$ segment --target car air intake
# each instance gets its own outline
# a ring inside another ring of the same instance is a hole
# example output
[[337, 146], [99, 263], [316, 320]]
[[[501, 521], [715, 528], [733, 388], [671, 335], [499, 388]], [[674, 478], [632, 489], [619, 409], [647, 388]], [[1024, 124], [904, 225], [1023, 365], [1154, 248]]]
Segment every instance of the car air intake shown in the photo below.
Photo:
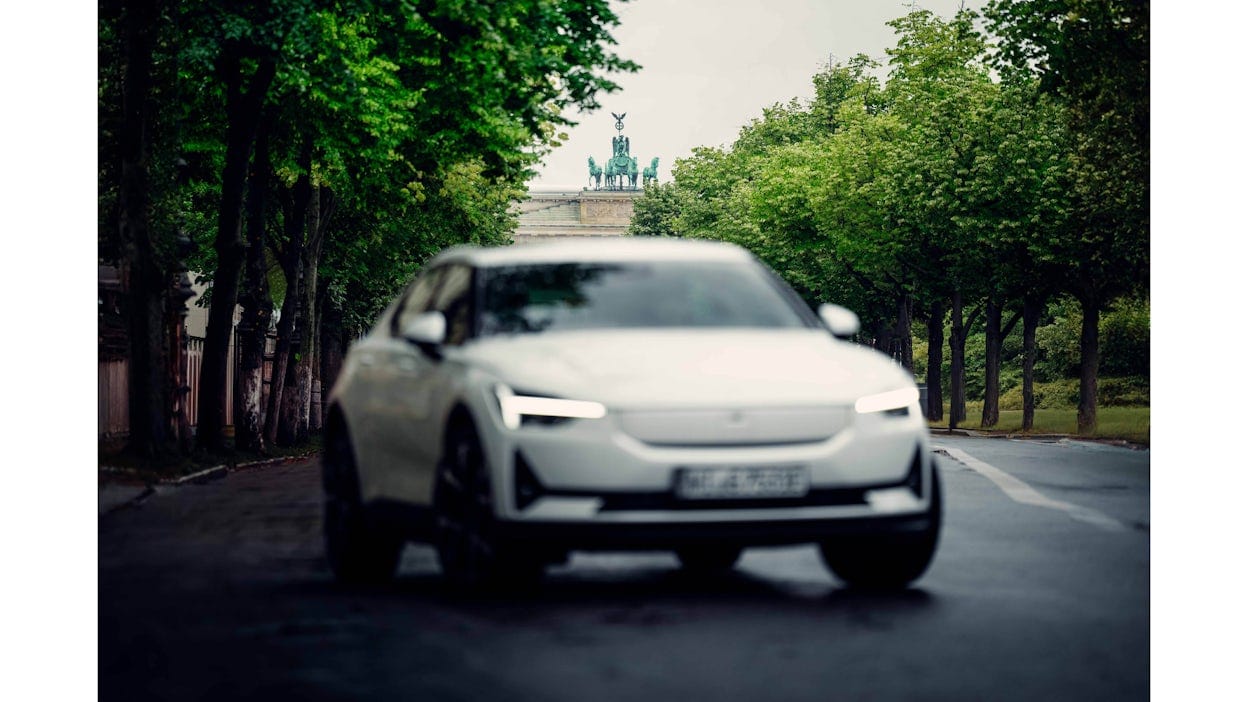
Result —
[[920, 449], [916, 448], [915, 454], [905, 480], [905, 485], [918, 497], [922, 497], [922, 465]]
[[545, 493], [544, 488], [521, 453], [517, 451], [514, 456], [514, 498], [517, 510], [524, 510]]

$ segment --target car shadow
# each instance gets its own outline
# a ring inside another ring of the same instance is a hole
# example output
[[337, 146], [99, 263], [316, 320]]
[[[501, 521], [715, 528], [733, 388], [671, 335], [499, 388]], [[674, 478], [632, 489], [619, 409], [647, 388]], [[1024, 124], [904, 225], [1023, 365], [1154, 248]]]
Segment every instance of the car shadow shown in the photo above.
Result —
[[436, 568], [402, 572], [390, 583], [374, 585], [346, 585], [335, 582], [326, 570], [322, 577], [303, 579], [281, 585], [285, 595], [356, 599], [389, 606], [426, 606], [443, 607], [511, 620], [523, 619], [576, 610], [617, 610], [650, 606], [697, 607], [739, 607], [744, 609], [842, 611], [851, 616], [862, 613], [911, 614], [931, 610], [939, 604], [939, 598], [918, 584], [907, 588], [886, 590], [851, 588], [837, 582], [806, 582], [799, 579], [766, 576], [741, 568], [717, 572], [694, 572], [671, 565], [647, 563], [629, 567], [601, 568], [575, 566], [552, 568], [546, 576], [535, 582], [507, 583], [489, 590], [463, 591], [446, 582]]

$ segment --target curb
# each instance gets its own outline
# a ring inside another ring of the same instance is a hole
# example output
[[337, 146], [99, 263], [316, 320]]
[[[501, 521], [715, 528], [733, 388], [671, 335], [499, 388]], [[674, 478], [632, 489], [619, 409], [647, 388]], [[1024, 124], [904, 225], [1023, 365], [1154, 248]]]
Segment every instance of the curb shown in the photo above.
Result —
[[[148, 483], [142, 492], [100, 513], [99, 517], [130, 507], [136, 506], [158, 492], [156, 486], [182, 487], [188, 485], [201, 485], [223, 479], [232, 472], [264, 468], [308, 459], [320, 455], [321, 451], [317, 450], [302, 454], [265, 459], [230, 465], [226, 464], [217, 465], [185, 476], [163, 479], [155, 483]], [[106, 473], [118, 470], [104, 466], [100, 466]]]
[[1012, 432], [991, 432], [966, 429], [954, 429], [929, 427], [929, 434], [933, 436], [961, 436], [973, 438], [1029, 440], [1046, 441], [1065, 441], [1095, 443], [1128, 448], [1134, 450], [1149, 450], [1149, 446], [1121, 439], [1102, 439], [1082, 437], [1074, 435], [1048, 433], [1044, 434]]

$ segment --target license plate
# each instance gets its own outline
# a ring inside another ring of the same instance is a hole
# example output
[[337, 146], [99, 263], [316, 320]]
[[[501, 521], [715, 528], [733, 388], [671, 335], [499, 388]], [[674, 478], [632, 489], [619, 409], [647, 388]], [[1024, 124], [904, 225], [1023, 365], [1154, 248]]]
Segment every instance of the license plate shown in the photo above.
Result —
[[775, 466], [771, 467], [703, 467], [677, 469], [675, 489], [678, 499], [779, 498], [800, 497], [806, 495], [809, 489], [809, 474], [804, 466]]

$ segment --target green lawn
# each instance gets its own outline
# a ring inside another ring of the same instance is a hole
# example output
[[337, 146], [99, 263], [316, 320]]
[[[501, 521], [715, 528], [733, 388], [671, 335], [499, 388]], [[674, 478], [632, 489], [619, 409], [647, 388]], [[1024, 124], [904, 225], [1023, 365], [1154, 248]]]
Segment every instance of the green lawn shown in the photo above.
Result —
[[[1147, 445], [1149, 441], [1150, 427], [1150, 407], [1099, 407], [1097, 413], [1097, 429], [1087, 438], [1110, 439], [1119, 439]], [[1057, 409], [1036, 409], [1032, 434], [1076, 434], [1077, 412], [1075, 408]], [[981, 402], [967, 402], [967, 420], [958, 424], [959, 429], [1005, 433], [1021, 432], [1022, 410], [1001, 410], [999, 423], [990, 429], [980, 429]], [[937, 423], [928, 422], [934, 428], [948, 428], [948, 404], [945, 405], [945, 421]]]

